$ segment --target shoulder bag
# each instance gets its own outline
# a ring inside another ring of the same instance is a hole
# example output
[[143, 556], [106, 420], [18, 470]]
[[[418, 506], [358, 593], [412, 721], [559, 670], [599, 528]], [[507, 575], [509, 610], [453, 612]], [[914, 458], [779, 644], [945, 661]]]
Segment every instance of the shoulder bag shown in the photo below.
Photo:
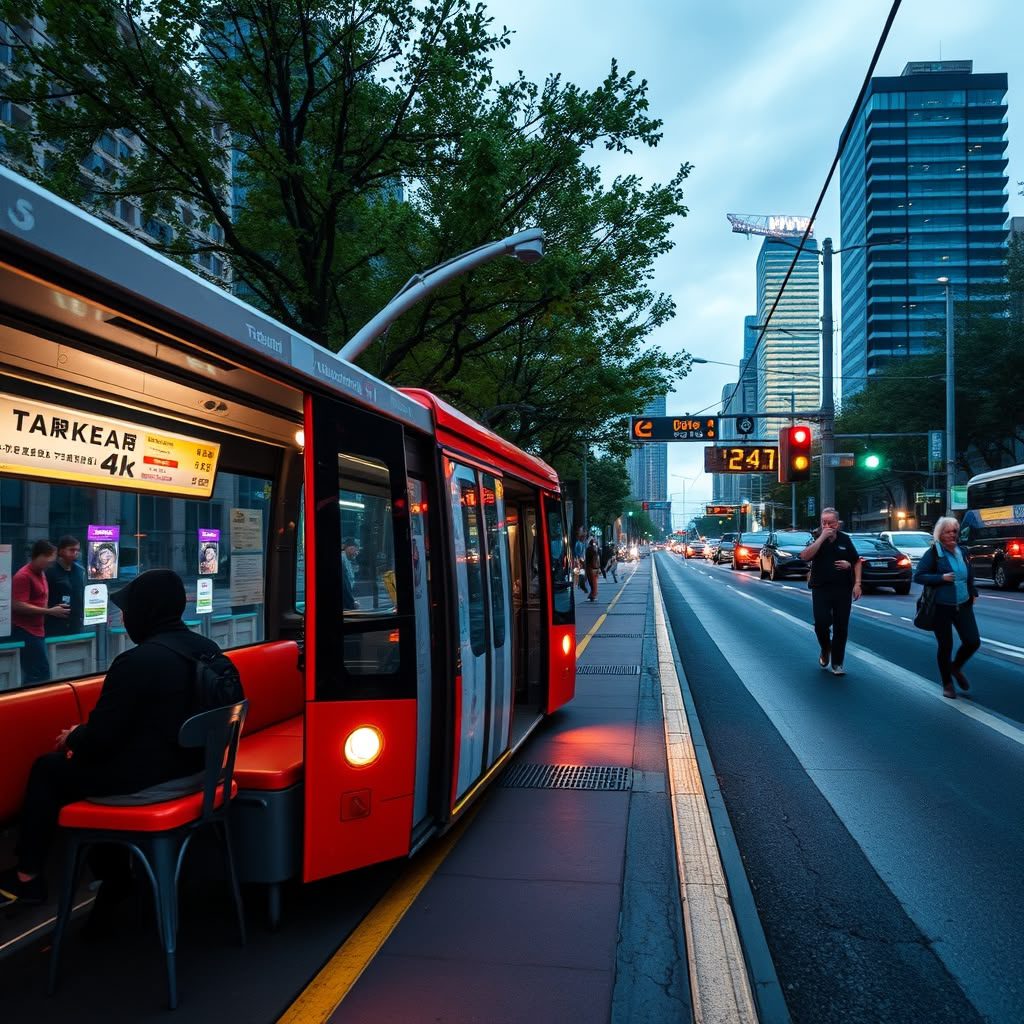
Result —
[[[917, 628], [927, 631], [933, 631], [936, 617], [936, 599], [938, 587], [934, 585], [924, 584], [916, 605], [916, 612], [913, 623]], [[938, 552], [933, 547], [936, 557], [936, 566], [938, 562]]]

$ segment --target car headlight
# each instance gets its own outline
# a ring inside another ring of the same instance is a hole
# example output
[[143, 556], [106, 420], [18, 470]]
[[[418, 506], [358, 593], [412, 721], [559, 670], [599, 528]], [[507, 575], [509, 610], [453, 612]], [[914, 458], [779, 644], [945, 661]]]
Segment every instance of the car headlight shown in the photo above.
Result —
[[775, 553], [775, 557], [780, 561], [792, 560], [795, 556], [793, 554], [783, 551], [779, 551]]

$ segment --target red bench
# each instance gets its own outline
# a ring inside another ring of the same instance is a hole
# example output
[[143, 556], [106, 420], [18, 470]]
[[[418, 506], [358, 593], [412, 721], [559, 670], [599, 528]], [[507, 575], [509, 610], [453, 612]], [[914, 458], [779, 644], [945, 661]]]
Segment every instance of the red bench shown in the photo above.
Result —
[[[242, 880], [271, 884], [271, 917], [276, 921], [279, 911], [278, 884], [298, 873], [301, 862], [301, 814], [302, 810], [304, 679], [298, 665], [298, 645], [289, 639], [226, 652], [239, 669], [249, 708], [236, 762], [234, 778], [239, 790], [233, 819]], [[99, 698], [102, 676], [0, 694], [0, 825], [11, 821], [19, 814], [31, 765], [37, 756], [53, 750], [57, 734], [67, 726], [86, 721]]]

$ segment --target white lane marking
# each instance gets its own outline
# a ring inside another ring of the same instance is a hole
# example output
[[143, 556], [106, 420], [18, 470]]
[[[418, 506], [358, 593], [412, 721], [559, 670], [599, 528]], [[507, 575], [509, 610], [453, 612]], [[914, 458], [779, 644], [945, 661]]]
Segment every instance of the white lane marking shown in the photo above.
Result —
[[992, 645], [1008, 652], [1013, 652], [1024, 656], [1024, 649], [1017, 645], [1013, 645], [987, 638], [981, 637], [982, 642], [988, 644]]
[[727, 584], [727, 589], [733, 590], [737, 595], [749, 600], [757, 601], [757, 599], [752, 595], [745, 593], [729, 584]]
[[[925, 678], [879, 656], [858, 644], [847, 642], [847, 661], [850, 654], [892, 677], [898, 684], [906, 686], [941, 702], [951, 710], [970, 718], [1024, 747], [1024, 728], [996, 712], [980, 708], [964, 699], [953, 701], [941, 696], [937, 682]], [[813, 626], [750, 595], [743, 595], [764, 606], [802, 629], [813, 632]], [[742, 678], [742, 673], [737, 668], [737, 673]]]
[[909, 617], [903, 616], [901, 616], [902, 621], [911, 622], [913, 622], [913, 619]]
[[882, 610], [873, 608], [869, 606], [856, 606], [860, 611], [871, 612], [883, 616], [892, 617], [892, 613]]

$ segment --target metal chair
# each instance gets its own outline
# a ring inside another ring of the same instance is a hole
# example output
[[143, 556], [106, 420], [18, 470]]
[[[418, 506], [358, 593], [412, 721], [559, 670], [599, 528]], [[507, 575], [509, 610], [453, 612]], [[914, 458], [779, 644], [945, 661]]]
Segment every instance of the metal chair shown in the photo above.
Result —
[[[211, 824], [220, 834], [242, 945], [246, 940], [243, 911], [231, 843], [228, 815], [237, 786], [233, 781], [235, 759], [248, 702], [244, 701], [189, 717], [179, 730], [179, 744], [188, 748], [204, 748], [204, 769], [189, 780], [177, 780], [135, 794], [75, 802], [64, 807], [58, 820], [68, 839], [50, 966], [49, 992], [56, 990], [62, 942], [71, 913], [76, 882], [84, 850], [95, 843], [111, 843], [127, 846], [140, 862], [153, 888], [158, 928], [165, 954], [170, 1009], [177, 1007], [176, 942], [178, 919], [178, 881], [184, 856], [193, 835], [198, 829]], [[172, 793], [177, 782], [179, 792], [185, 790], [184, 796]]]

